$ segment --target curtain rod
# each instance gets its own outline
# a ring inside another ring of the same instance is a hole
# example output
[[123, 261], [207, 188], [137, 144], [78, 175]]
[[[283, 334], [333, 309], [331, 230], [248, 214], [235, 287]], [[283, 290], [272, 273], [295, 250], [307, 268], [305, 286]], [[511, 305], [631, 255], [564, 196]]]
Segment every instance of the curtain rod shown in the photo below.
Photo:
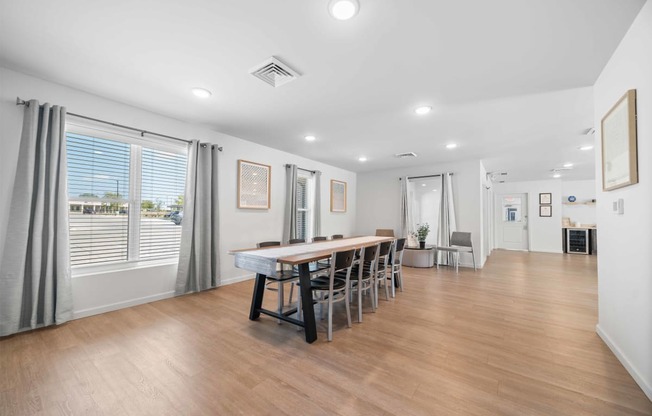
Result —
[[[443, 173], [430, 175], [418, 176], [407, 177], [408, 181], [410, 179], [420, 179], [436, 177], [440, 177], [445, 174], [448, 174], [452, 176], [455, 174], [451, 172], [447, 172]], [[400, 177], [399, 180], [401, 180], [404, 178]]]
[[[316, 172], [315, 170], [311, 170], [299, 167], [296, 168], [299, 170], [303, 170], [301, 171], [309, 172], [313, 174], [317, 173]], [[290, 164], [286, 164], [285, 167], [287, 167], [291, 166]]]
[[[107, 121], [86, 116], [70, 112], [67, 112], [67, 116], [68, 115], [83, 119], [97, 122], [133, 131], [139, 132], [142, 138], [146, 134], [165, 138], [173, 140], [180, 141], [187, 143], [191, 143], [192, 141], [180, 138], [157, 133], [124, 125]], [[16, 99], [16, 105], [24, 105], [27, 107], [29, 106], [29, 102], [21, 99], [18, 96]], [[220, 146], [216, 147], [220, 152], [224, 149]]]

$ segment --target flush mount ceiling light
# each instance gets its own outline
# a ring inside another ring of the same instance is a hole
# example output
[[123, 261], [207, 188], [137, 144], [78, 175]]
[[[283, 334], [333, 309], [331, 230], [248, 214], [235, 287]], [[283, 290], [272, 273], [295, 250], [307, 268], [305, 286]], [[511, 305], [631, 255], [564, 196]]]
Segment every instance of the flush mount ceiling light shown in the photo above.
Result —
[[213, 94], [208, 90], [203, 88], [199, 88], [197, 87], [191, 90], [193, 94], [197, 97], [202, 98], [207, 98], [211, 96]]
[[328, 5], [328, 9], [331, 16], [338, 20], [348, 20], [354, 17], [358, 13], [359, 9], [359, 4], [358, 0], [331, 0]]
[[358, 159], [358, 161], [362, 162], [366, 162], [367, 161], [367, 157], [363, 156], [360, 156]]
[[575, 165], [572, 163], [566, 163], [562, 166], [565, 168], [571, 168]]
[[554, 178], [560, 178], [561, 176], [561, 174], [557, 173], [552, 176]]
[[316, 137], [312, 135], [307, 135], [306, 137], [305, 135], [305, 140], [309, 142], [315, 141], [316, 139]]
[[449, 143], [451, 144], [447, 144], [446, 147], [448, 149], [454, 149], [458, 147], [458, 145], [454, 143]]
[[415, 113], [419, 115], [424, 115], [429, 113], [430, 111], [431, 113], [432, 107], [430, 106], [420, 106], [422, 107], [418, 107], [415, 109]]
[[579, 150], [586, 151], [591, 150], [593, 149], [593, 145], [587, 145], [579, 147]]

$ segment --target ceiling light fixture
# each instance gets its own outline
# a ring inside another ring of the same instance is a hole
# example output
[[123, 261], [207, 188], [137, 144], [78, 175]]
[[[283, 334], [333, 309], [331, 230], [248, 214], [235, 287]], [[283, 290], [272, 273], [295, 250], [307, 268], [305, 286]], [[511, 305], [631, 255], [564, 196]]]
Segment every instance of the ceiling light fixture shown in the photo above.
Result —
[[419, 115], [424, 115], [429, 113], [430, 111], [431, 113], [432, 107], [430, 106], [422, 106], [415, 109], [415, 113]]
[[366, 162], [367, 161], [367, 157], [363, 156], [360, 156], [358, 159], [358, 161], [362, 162]]
[[209, 90], [202, 88], [194, 88], [193, 87], [192, 92], [196, 97], [203, 98], [207, 98], [211, 96], [212, 94]]
[[458, 145], [454, 143], [449, 143], [451, 144], [447, 144], [446, 147], [448, 149], [454, 149], [458, 147]]
[[594, 146], [592, 145], [587, 145], [579, 147], [579, 150], [585, 151], [592, 150]]
[[331, 16], [338, 20], [348, 20], [354, 17], [358, 12], [360, 7], [358, 0], [331, 0], [328, 5], [328, 9]]
[[305, 136], [305, 140], [309, 142], [315, 141], [316, 139], [316, 137], [312, 135], [307, 135], [309, 136]]
[[552, 176], [554, 178], [560, 178], [561, 176], [561, 174], [557, 173]]
[[565, 168], [571, 168], [575, 165], [572, 163], [566, 163], [562, 166]]

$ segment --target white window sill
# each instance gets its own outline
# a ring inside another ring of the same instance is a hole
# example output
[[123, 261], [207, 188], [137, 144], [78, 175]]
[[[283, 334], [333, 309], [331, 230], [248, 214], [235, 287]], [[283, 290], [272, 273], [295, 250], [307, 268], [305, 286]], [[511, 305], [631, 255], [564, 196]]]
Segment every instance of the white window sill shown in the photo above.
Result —
[[97, 265], [81, 266], [76, 266], [72, 267], [72, 278], [76, 278], [113, 273], [124, 271], [156, 267], [172, 265], [178, 265], [178, 259], [167, 259], [165, 260], [155, 260], [143, 261], [123, 262]]

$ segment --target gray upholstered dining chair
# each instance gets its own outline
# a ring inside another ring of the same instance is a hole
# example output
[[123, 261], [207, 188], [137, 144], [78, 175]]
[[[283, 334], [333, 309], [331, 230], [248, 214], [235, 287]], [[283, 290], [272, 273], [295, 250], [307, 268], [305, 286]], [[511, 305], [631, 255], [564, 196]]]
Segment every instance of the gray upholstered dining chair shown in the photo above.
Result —
[[376, 229], [376, 233], [375, 234], [376, 236], [389, 237], [394, 237], [394, 230], [392, 229]]
[[[455, 257], [455, 267], [456, 273], [459, 272], [459, 261], [460, 253], [471, 253], [473, 261], [474, 271], [477, 270], [472, 240], [470, 232], [458, 232], [456, 231], [452, 233], [450, 241], [450, 246], [437, 246], [435, 250], [449, 253], [453, 253]], [[439, 268], [439, 263], [437, 260], [437, 268]]]

